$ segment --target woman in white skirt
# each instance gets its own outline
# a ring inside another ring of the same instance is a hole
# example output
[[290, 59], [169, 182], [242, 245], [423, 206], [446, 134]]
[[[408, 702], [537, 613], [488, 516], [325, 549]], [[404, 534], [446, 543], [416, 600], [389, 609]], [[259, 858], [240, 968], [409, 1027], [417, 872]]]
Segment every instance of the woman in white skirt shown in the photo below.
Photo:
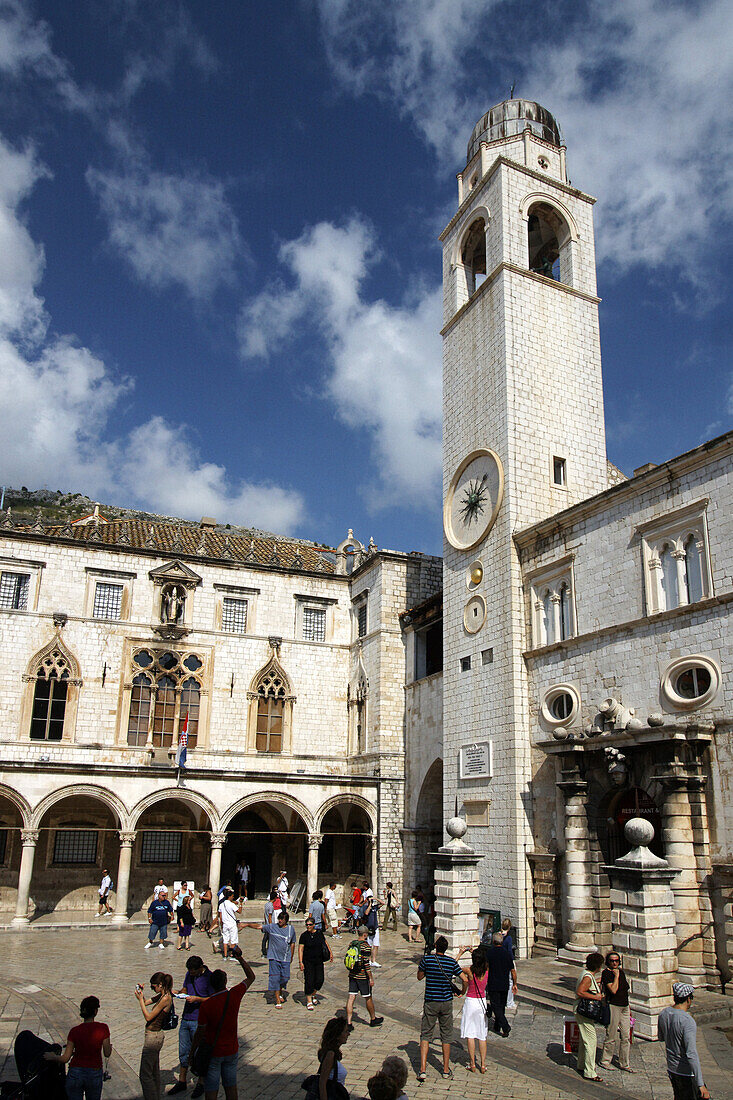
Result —
[[[468, 980], [461, 1020], [461, 1037], [467, 1040], [469, 1059], [468, 1071], [472, 1072], [476, 1071], [475, 1045], [478, 1040], [480, 1059], [480, 1073], [486, 1073], [487, 1034], [488, 1030], [486, 991], [488, 972], [485, 951], [480, 947], [471, 951], [471, 965], [462, 969]], [[458, 957], [470, 948], [461, 948]]]
[[419, 901], [417, 893], [413, 892], [408, 903], [407, 921], [408, 929], [408, 942], [416, 942], [418, 938], [416, 930], [420, 928], [421, 924], [420, 916], [418, 911]]

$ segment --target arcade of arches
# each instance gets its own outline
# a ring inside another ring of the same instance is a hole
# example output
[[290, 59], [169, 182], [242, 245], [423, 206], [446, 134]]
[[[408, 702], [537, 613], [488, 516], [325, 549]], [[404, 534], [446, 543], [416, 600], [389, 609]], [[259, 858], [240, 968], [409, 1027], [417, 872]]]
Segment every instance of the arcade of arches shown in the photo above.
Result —
[[240, 809], [236, 804], [220, 817], [189, 797], [168, 792], [144, 800], [130, 811], [109, 791], [87, 787], [56, 792], [32, 810], [5, 791], [0, 791], [0, 919], [14, 915], [13, 923], [24, 924], [30, 917], [55, 910], [90, 915], [96, 910], [101, 873], [106, 869], [113, 880], [113, 921], [123, 922], [146, 907], [159, 877], [170, 887], [184, 879], [198, 889], [209, 883], [215, 890], [223, 882], [236, 880], [235, 869], [240, 860], [248, 863], [252, 873], [249, 897], [265, 898], [282, 869], [286, 869], [293, 897], [300, 901], [331, 881], [346, 892], [356, 878], [376, 874], [375, 828], [366, 809], [347, 796], [330, 798], [315, 817], [319, 832], [307, 823], [308, 811], [299, 812], [284, 799], [251, 796]]

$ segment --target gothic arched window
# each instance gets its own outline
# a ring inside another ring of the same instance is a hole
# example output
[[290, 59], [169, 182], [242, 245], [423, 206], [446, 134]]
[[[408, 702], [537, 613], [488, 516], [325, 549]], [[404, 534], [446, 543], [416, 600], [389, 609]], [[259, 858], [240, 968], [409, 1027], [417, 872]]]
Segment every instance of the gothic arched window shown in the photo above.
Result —
[[59, 638], [56, 644], [51, 644], [34, 658], [24, 678], [33, 694], [27, 697], [24, 706], [30, 706], [29, 736], [33, 740], [62, 741], [66, 729], [67, 740], [73, 729], [77, 690], [80, 683], [78, 663], [64, 648]]
[[288, 679], [273, 650], [273, 657], [255, 678], [248, 694], [250, 701], [249, 743], [250, 749], [260, 753], [278, 753], [290, 751], [290, 742], [293, 698]]
[[133, 655], [133, 675], [127, 733], [127, 744], [134, 747], [149, 745], [157, 747], [175, 747], [188, 719], [188, 750], [194, 749], [197, 743], [201, 696], [201, 682], [190, 673], [203, 673], [204, 661], [195, 653], [183, 653], [171, 650], [155, 650], [141, 649]]

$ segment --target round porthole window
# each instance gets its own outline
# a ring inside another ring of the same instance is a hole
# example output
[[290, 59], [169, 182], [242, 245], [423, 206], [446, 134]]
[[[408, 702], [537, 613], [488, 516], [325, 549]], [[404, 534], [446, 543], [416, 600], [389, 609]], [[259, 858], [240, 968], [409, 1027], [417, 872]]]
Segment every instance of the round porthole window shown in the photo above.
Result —
[[575, 721], [578, 716], [580, 708], [580, 699], [577, 691], [573, 685], [567, 684], [558, 684], [545, 693], [541, 708], [542, 716], [546, 723], [552, 727], [569, 726]]
[[720, 686], [720, 669], [715, 661], [703, 655], [691, 655], [674, 661], [665, 669], [661, 681], [661, 691], [665, 701], [672, 710], [697, 710], [712, 701], [717, 694]]

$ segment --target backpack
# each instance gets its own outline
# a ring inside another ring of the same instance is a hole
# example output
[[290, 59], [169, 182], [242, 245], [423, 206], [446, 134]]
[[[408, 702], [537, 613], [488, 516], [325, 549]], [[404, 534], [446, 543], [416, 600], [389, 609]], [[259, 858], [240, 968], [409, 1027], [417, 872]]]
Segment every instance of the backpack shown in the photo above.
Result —
[[359, 940], [354, 940], [349, 946], [344, 957], [344, 964], [347, 970], [351, 971], [359, 966], [361, 958], [359, 947]]
[[378, 913], [376, 908], [373, 904], [365, 919], [366, 926], [372, 933], [378, 929]]

